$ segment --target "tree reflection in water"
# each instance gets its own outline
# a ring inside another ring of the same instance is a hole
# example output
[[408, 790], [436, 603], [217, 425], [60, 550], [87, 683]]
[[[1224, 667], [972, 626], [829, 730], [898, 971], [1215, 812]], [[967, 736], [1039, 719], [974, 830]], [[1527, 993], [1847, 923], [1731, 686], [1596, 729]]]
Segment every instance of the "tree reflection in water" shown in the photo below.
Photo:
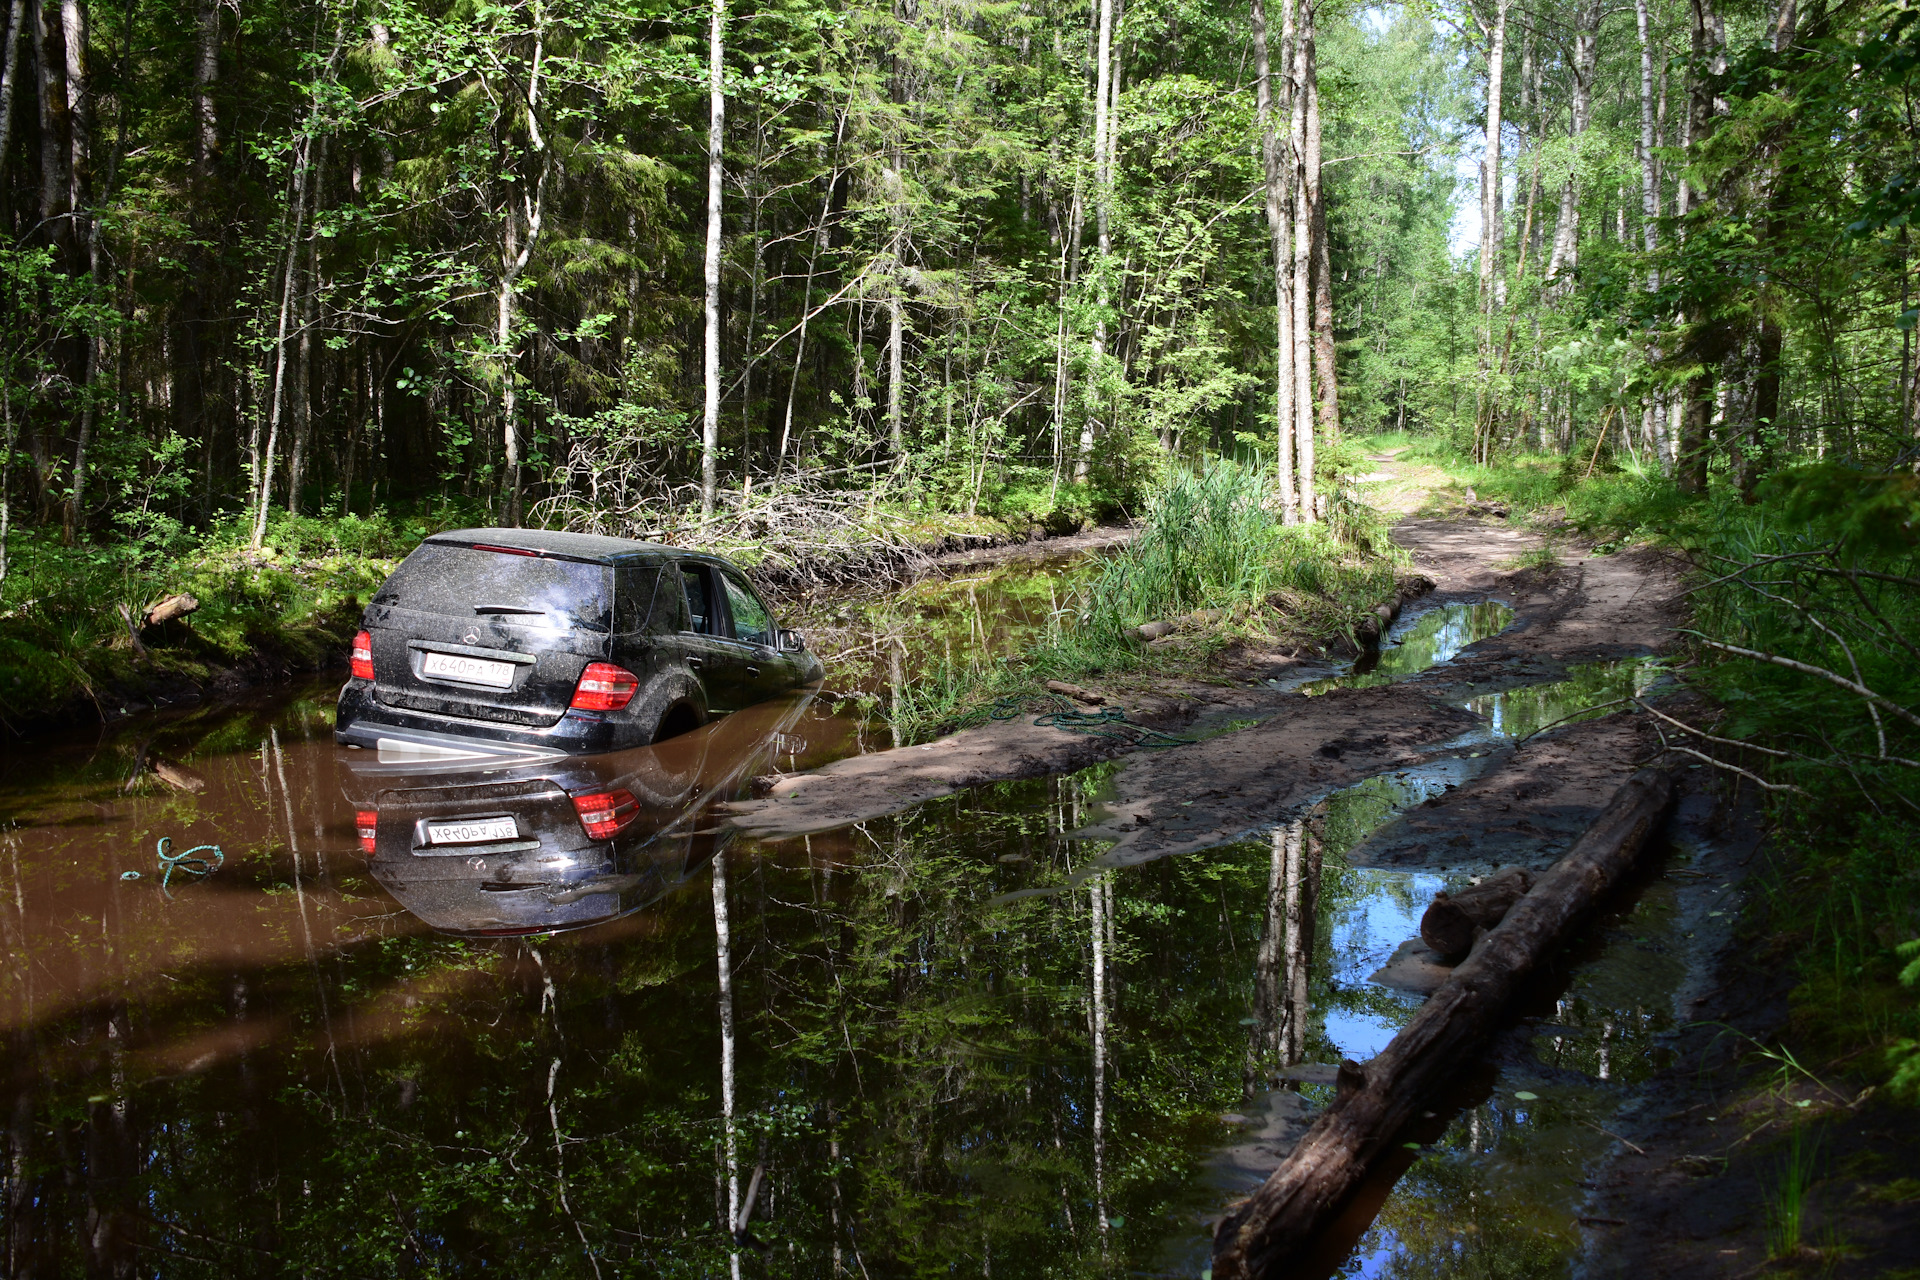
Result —
[[[1360, 983], [1339, 958], [1355, 914], [1396, 890], [1327, 849], [1316, 894], [1313, 823], [1192, 857], [1096, 871], [1097, 846], [1071, 839], [1112, 769], [966, 791], [900, 818], [776, 845], [724, 841], [706, 801], [618, 867], [541, 870], [543, 889], [490, 867], [460, 880], [467, 859], [409, 858], [442, 878], [383, 881], [388, 847], [439, 801], [381, 811], [376, 854], [362, 851], [346, 756], [332, 747], [320, 702], [241, 710], [7, 763], [0, 1020], [7, 1031], [5, 1210], [10, 1275], [500, 1270], [524, 1276], [773, 1274], [1091, 1276], [1159, 1266], [1200, 1239], [1217, 1195], [1194, 1176], [1253, 1077], [1284, 1060], [1338, 1061], [1328, 1021], [1360, 1008], [1391, 1018], [1405, 1003]], [[1479, 1248], [1562, 1211], [1524, 1168], [1578, 1169], [1559, 1154], [1651, 1048], [1658, 967], [1615, 981], [1575, 981], [1537, 1049], [1559, 1077], [1525, 1121], [1513, 1099], [1478, 1106], [1478, 1151], [1457, 1124], [1396, 1190], [1361, 1255], [1408, 1276], [1438, 1261], [1441, 1224], [1473, 1222], [1477, 1192], [1524, 1200], [1482, 1220]], [[150, 878], [123, 882], [163, 834], [228, 850], [222, 873], [162, 898]], [[495, 932], [546, 911], [598, 913], [601, 924], [535, 939], [438, 933], [399, 902], [431, 911], [487, 910]], [[141, 761], [165, 759], [205, 780], [198, 791], [164, 786]], [[679, 765], [633, 776], [699, 787]], [[823, 738], [833, 727], [810, 719], [774, 732]]]

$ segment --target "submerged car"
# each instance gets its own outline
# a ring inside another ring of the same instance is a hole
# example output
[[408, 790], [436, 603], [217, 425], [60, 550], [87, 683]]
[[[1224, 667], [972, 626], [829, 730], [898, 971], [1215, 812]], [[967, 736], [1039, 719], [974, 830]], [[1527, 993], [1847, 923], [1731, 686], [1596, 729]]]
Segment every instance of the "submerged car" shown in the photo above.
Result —
[[377, 749], [383, 757], [468, 758], [473, 756], [579, 754], [626, 750], [684, 734], [710, 720], [819, 681], [822, 667], [796, 632], [777, 628], [772, 613], [739, 569], [720, 557], [662, 545], [584, 534], [496, 528], [453, 531], [428, 537], [394, 572], [371, 600], [352, 648], [350, 678], [341, 689], [334, 736], [344, 745]]

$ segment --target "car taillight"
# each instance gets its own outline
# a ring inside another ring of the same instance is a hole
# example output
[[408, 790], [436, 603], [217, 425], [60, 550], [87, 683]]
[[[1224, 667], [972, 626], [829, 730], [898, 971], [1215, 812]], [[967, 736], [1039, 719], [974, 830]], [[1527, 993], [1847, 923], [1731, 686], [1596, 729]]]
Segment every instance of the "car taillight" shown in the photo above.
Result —
[[354, 637], [350, 657], [350, 667], [352, 678], [371, 680], [375, 678], [373, 663], [370, 632], [362, 630]]
[[573, 709], [599, 711], [618, 710], [626, 706], [638, 689], [638, 678], [632, 673], [611, 663], [595, 662], [587, 666], [578, 683], [571, 705]]
[[356, 827], [358, 839], [361, 847], [365, 852], [371, 854], [376, 852], [377, 832], [377, 811], [362, 810], [356, 812]]
[[575, 795], [571, 799], [583, 828], [592, 839], [606, 839], [615, 835], [637, 817], [639, 809], [637, 801], [630, 792], [622, 789], [609, 792]]

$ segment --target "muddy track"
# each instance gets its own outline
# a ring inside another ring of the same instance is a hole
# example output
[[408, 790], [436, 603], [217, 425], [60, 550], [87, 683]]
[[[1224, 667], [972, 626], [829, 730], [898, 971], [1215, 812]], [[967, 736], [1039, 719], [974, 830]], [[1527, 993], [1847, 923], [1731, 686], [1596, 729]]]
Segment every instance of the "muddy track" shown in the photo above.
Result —
[[[934, 742], [845, 760], [815, 772], [765, 780], [760, 798], [733, 805], [731, 822], [756, 838], [781, 839], [875, 818], [972, 785], [1065, 772], [1120, 755], [1133, 756], [1115, 779], [1113, 800], [1087, 835], [1116, 841], [1100, 861], [1114, 866], [1202, 849], [1261, 832], [1335, 791], [1374, 774], [1480, 749], [1462, 742], [1481, 722], [1459, 704], [1478, 693], [1562, 680], [1571, 663], [1656, 654], [1670, 646], [1679, 617], [1677, 565], [1649, 552], [1575, 557], [1554, 570], [1513, 570], [1515, 558], [1544, 544], [1540, 534], [1467, 521], [1407, 520], [1395, 532], [1437, 591], [1414, 608], [1499, 598], [1515, 608], [1513, 625], [1418, 678], [1375, 689], [1341, 689], [1312, 697], [1268, 682], [1294, 685], [1331, 671], [1286, 654], [1242, 651], [1232, 657], [1223, 684], [1167, 683], [1158, 696], [1129, 703], [1131, 717], [1162, 729], [1188, 728], [1203, 740], [1170, 750], [1134, 751], [1128, 744], [1036, 727], [1027, 719], [965, 730]], [[1641, 726], [1617, 717], [1543, 734], [1521, 767], [1528, 774], [1552, 773], [1553, 791], [1532, 790], [1544, 839], [1532, 856], [1552, 860], [1566, 833], [1583, 825], [1646, 748]], [[1446, 806], [1445, 824], [1467, 834], [1482, 829], [1493, 811], [1510, 813], [1513, 799], [1498, 791], [1506, 770], [1497, 762], [1468, 797]], [[1403, 842], [1394, 861], [1404, 866], [1414, 845]], [[1484, 858], [1447, 858], [1447, 865], [1469, 865]]]

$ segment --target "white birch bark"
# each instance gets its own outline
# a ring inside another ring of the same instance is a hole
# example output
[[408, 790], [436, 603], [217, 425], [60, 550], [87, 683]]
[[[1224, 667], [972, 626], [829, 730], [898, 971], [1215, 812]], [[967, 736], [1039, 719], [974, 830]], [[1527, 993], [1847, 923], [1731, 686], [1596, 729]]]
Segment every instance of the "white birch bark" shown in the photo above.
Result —
[[1114, 0], [1100, 0], [1096, 61], [1094, 152], [1094, 184], [1098, 262], [1098, 311], [1091, 346], [1087, 413], [1083, 420], [1074, 472], [1076, 483], [1087, 481], [1096, 431], [1094, 400], [1099, 394], [1100, 372], [1106, 353], [1108, 335], [1105, 314], [1108, 298], [1107, 264], [1111, 248], [1110, 203], [1112, 173], [1110, 164], [1112, 37]]
[[704, 265], [705, 279], [705, 320], [703, 361], [704, 395], [701, 468], [702, 480], [702, 517], [712, 517], [717, 489], [717, 460], [721, 393], [719, 376], [720, 354], [720, 280], [723, 147], [725, 108], [723, 65], [727, 0], [711, 0], [708, 69], [710, 112], [708, 137], [707, 218]]
[[1298, 6], [1291, 52], [1290, 129], [1292, 159], [1291, 314], [1291, 366], [1293, 387], [1294, 451], [1299, 520], [1311, 524], [1318, 515], [1313, 481], [1314, 451], [1311, 324], [1311, 213], [1304, 166], [1307, 142], [1307, 79], [1310, 74], [1313, 31], [1312, 0], [1301, 0]]
[[[1276, 328], [1275, 423], [1277, 489], [1283, 523], [1293, 524], [1298, 518], [1293, 469], [1293, 395], [1291, 326], [1292, 308], [1290, 279], [1291, 255], [1288, 245], [1288, 196], [1272, 88], [1273, 80], [1264, 0], [1252, 0], [1251, 18], [1256, 79], [1256, 113], [1265, 186], [1265, 207], [1274, 265]], [[1292, 0], [1280, 0], [1288, 13], [1284, 21], [1291, 27]], [[1283, 36], [1282, 59], [1288, 56]]]

